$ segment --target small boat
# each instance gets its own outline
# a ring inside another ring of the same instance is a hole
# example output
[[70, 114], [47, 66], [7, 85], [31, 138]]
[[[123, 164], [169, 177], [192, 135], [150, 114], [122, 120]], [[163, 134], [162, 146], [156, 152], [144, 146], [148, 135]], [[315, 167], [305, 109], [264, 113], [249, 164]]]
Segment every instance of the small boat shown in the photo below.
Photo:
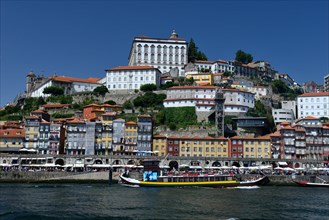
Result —
[[301, 186], [308, 187], [328, 187], [329, 189], [329, 182], [325, 182], [317, 183], [305, 181], [297, 181], [293, 180], [293, 182]]
[[[293, 180], [292, 181], [297, 184], [301, 186], [312, 187], [329, 187], [329, 182], [328, 182], [325, 180], [317, 176], [312, 176], [310, 177], [310, 181], [299, 181], [295, 180], [296, 178], [296, 176], [292, 176]], [[317, 182], [314, 180], [318, 179], [319, 181]]]
[[187, 186], [192, 187], [196, 186], [201, 187], [209, 187], [220, 188], [233, 187], [266, 185], [269, 181], [268, 177], [264, 175], [257, 179], [241, 181], [238, 177], [234, 176], [233, 174], [229, 175], [212, 174], [202, 173], [185, 173], [166, 175], [162, 175], [161, 168], [159, 170], [158, 161], [150, 160], [143, 162], [144, 168], [143, 177], [141, 180], [130, 178], [126, 173], [120, 174], [121, 183], [126, 186], [139, 187], [185, 187]]

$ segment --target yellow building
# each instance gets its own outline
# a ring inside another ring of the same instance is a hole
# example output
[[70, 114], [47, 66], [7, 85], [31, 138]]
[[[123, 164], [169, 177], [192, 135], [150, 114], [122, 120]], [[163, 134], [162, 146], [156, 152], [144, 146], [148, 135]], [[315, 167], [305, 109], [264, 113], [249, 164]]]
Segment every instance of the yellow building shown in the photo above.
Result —
[[214, 78], [212, 73], [200, 73], [196, 74], [188, 74], [187, 73], [186, 78], [193, 78], [196, 85], [213, 85], [214, 81]]
[[39, 132], [40, 118], [36, 116], [28, 116], [26, 117], [25, 118], [25, 147], [28, 148], [32, 148], [37, 149], [38, 145], [39, 136]]
[[167, 137], [163, 135], [155, 135], [153, 138], [153, 148], [152, 150], [156, 156], [160, 156], [165, 157], [167, 154]]
[[0, 129], [0, 152], [6, 152], [10, 153], [14, 152], [18, 152], [18, 150], [24, 147], [25, 130], [22, 128], [9, 128], [7, 129]]
[[112, 148], [113, 126], [113, 120], [117, 119], [116, 118], [116, 113], [114, 112], [107, 112], [101, 115], [101, 121], [103, 126], [102, 139], [102, 145], [105, 146], [105, 154], [107, 157], [110, 153]]
[[269, 134], [264, 136], [262, 136], [254, 138], [250, 137], [251, 138], [244, 138], [243, 141], [243, 152], [244, 158], [270, 158], [271, 156], [271, 143]]
[[229, 155], [229, 139], [222, 137], [217, 138], [209, 137], [188, 137], [184, 136], [180, 138], [179, 149], [179, 156], [196, 157], [194, 156], [207, 157], [216, 157], [227, 158]]
[[125, 132], [124, 136], [125, 142], [125, 150], [127, 155], [133, 155], [137, 150], [137, 133], [138, 127], [136, 122], [130, 121], [125, 123]]

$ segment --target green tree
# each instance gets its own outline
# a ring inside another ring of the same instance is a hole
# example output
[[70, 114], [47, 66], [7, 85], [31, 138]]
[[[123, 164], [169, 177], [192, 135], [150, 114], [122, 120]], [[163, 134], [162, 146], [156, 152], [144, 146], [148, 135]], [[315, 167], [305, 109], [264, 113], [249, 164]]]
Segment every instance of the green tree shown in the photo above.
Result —
[[150, 92], [147, 92], [143, 95], [139, 96], [135, 99], [133, 101], [134, 106], [139, 107], [152, 107], [163, 106], [163, 101], [166, 97], [166, 95], [164, 94], [160, 94], [158, 95], [154, 93]]
[[29, 115], [31, 111], [37, 110], [39, 107], [38, 102], [38, 98], [30, 97], [29, 97], [24, 100], [24, 104], [23, 111], [25, 115]]
[[48, 86], [50, 87], [46, 87], [43, 92], [45, 94], [49, 94], [55, 96], [63, 95], [64, 93], [64, 89], [60, 87], [56, 86]]
[[241, 50], [238, 50], [236, 53], [236, 55], [235, 60], [241, 62], [245, 64], [249, 63], [253, 61], [253, 57], [252, 55]]
[[129, 101], [125, 101], [122, 106], [124, 110], [125, 109], [133, 109], [133, 104]]
[[198, 50], [198, 48], [195, 43], [193, 39], [191, 38], [189, 43], [188, 50], [188, 62], [194, 62], [196, 60], [207, 60], [207, 56], [202, 52]]
[[197, 58], [198, 48], [195, 43], [193, 39], [191, 38], [189, 43], [188, 50], [188, 62], [194, 62]]
[[188, 78], [185, 78], [186, 85], [193, 85], [194, 83], [194, 78], [192, 77]]
[[94, 89], [93, 92], [100, 95], [104, 97], [106, 93], [108, 93], [109, 92], [107, 87], [103, 85], [101, 86], [99, 86]]
[[104, 104], [115, 105], [116, 105], [116, 102], [112, 100], [107, 100], [109, 101], [104, 102]]
[[166, 83], [161, 85], [160, 88], [160, 89], [164, 90], [171, 87], [175, 86], [175, 84], [171, 81], [170, 82], [166, 82]]
[[207, 56], [202, 52], [198, 51], [197, 56], [197, 60], [208, 60]]
[[272, 89], [273, 93], [277, 94], [288, 93], [289, 89], [289, 88], [285, 83], [280, 80], [273, 80], [271, 85], [272, 87]]
[[151, 92], [156, 90], [157, 88], [158, 87], [154, 84], [145, 84], [141, 86], [140, 89], [141, 91], [146, 92]]

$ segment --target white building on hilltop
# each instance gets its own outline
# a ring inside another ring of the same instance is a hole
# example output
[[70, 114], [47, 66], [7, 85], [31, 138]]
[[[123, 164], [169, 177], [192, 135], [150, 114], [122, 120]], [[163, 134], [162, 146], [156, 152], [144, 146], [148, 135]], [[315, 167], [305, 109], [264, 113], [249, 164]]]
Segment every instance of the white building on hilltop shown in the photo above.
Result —
[[297, 97], [297, 104], [298, 118], [304, 118], [308, 116], [311, 116], [319, 118], [322, 117], [329, 117], [329, 92], [320, 92], [316, 93], [305, 93]]
[[144, 36], [135, 37], [132, 44], [129, 56], [128, 65], [131, 66], [141, 66], [150, 65], [159, 69], [163, 73], [169, 72], [172, 68], [177, 68], [178, 72], [178, 76], [184, 76], [184, 67], [187, 63], [188, 59], [187, 51], [187, 47], [188, 43], [183, 38], [179, 38], [177, 32], [176, 34], [174, 30], [169, 39], [157, 38], [152, 38]]
[[151, 66], [118, 66], [120, 67], [111, 68], [106, 70], [106, 77], [102, 81], [106, 87], [110, 90], [129, 90], [140, 89], [141, 86], [145, 84], [155, 84], [158, 88], [160, 85], [160, 77], [161, 73], [158, 69]]
[[99, 82], [100, 78], [94, 78], [92, 77], [84, 79], [82, 78], [77, 78], [65, 76], [51, 76], [47, 78], [45, 77], [37, 77], [31, 72], [27, 75], [26, 92], [26, 97], [47, 97], [51, 95], [43, 93], [44, 89], [51, 86], [60, 87], [64, 89], [64, 95], [72, 95], [76, 93], [83, 92], [89, 92], [93, 91], [96, 87], [101, 86], [101, 83]]

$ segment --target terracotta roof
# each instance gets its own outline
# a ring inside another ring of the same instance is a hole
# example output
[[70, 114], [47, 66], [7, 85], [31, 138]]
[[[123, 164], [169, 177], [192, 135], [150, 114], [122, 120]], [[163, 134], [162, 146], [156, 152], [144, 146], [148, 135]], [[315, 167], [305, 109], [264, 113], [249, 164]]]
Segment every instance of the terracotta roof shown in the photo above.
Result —
[[305, 93], [301, 95], [297, 96], [300, 97], [306, 97], [321, 96], [329, 96], [329, 92], [313, 92], [311, 93]]
[[240, 106], [250, 108], [248, 106], [236, 104], [224, 104], [224, 106]]
[[166, 90], [170, 90], [183, 89], [215, 89], [219, 87], [213, 86], [174, 86], [169, 88]]
[[157, 135], [153, 136], [154, 140], [156, 138], [160, 139], [164, 139], [168, 138], [164, 135]]
[[250, 92], [237, 89], [231, 88], [227, 89], [222, 89], [222, 91], [226, 91], [230, 92], [228, 91], [233, 92], [240, 92], [253, 94], [255, 93]]
[[128, 121], [130, 122], [127, 122], [124, 124], [129, 125], [137, 125], [137, 123], [132, 121]]
[[228, 63], [228, 61], [222, 60], [218, 60], [215, 62]]
[[106, 112], [104, 110], [98, 109], [93, 109], [92, 112]]
[[207, 137], [191, 136], [170, 136], [166, 139], [171, 139], [186, 140], [228, 140], [227, 138], [220, 136], [222, 137], [216, 137], [216, 138], [208, 136]]
[[70, 77], [62, 76], [54, 76], [50, 77], [50, 78], [55, 81], [66, 82], [70, 83], [77, 82], [88, 83], [99, 84], [101, 84], [97, 82], [102, 78], [93, 78], [91, 77], [86, 79]]
[[41, 106], [44, 108], [61, 108], [70, 106], [70, 104], [58, 104], [54, 103], [56, 104], [45, 104]]
[[38, 109], [38, 110], [33, 111], [30, 113], [48, 113], [43, 110], [39, 109]]
[[306, 117], [301, 119], [304, 120], [318, 120], [320, 119], [312, 116], [308, 116]]
[[206, 103], [196, 103], [196, 106], [215, 106], [214, 102], [213, 104], [207, 103]]
[[95, 104], [90, 104], [85, 106], [82, 108], [93, 107], [99, 107], [100, 109], [101, 105]]
[[39, 119], [39, 117], [37, 116], [27, 116], [24, 118], [29, 119]]
[[178, 101], [182, 100], [180, 101], [186, 100], [190, 100], [199, 101], [197, 100], [204, 101], [215, 101], [215, 99], [205, 98], [171, 98], [163, 100], [166, 101]]
[[119, 66], [117, 67], [106, 69], [106, 71], [124, 70], [141, 70], [156, 69], [155, 67], [151, 66]]
[[270, 133], [270, 137], [281, 137], [281, 134], [279, 132], [275, 132], [271, 134]]
[[224, 74], [222, 73], [213, 73], [214, 76], [222, 76]]
[[148, 39], [153, 40], [170, 40], [174, 41], [179, 40], [185, 41], [185, 39], [183, 38], [156, 38], [145, 36], [138, 36], [134, 38], [134, 41], [136, 41], [136, 38]]
[[197, 60], [193, 63], [199, 63], [212, 64], [215, 62], [213, 61], [209, 61], [201, 60]]
[[75, 119], [67, 121], [67, 123], [83, 123], [85, 122], [79, 119], [75, 118]]
[[[25, 129], [0, 129], [0, 137], [25, 137]], [[20, 134], [17, 134], [17, 132], [20, 132]], [[7, 133], [7, 135], [4, 134]]]

